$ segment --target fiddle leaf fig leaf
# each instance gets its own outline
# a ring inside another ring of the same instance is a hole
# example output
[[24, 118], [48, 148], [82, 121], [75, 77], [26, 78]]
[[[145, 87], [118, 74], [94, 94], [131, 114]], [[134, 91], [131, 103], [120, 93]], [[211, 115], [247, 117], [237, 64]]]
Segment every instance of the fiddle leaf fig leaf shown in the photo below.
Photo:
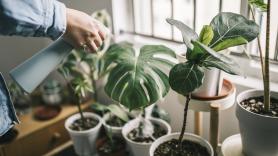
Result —
[[192, 44], [193, 42], [194, 46], [196, 46], [206, 52], [210, 55], [223, 62], [223, 63], [227, 63], [226, 64], [235, 66], [239, 67], [237, 63], [234, 60], [223, 54], [215, 52], [214, 50], [207, 46], [203, 44], [198, 41], [193, 41]]
[[117, 64], [111, 69], [108, 80], [105, 86], [105, 91], [109, 97], [130, 109], [134, 109], [146, 106], [152, 104], [167, 94], [169, 90], [169, 85], [167, 72], [164, 71], [169, 69], [177, 62], [175, 54], [172, 50], [164, 46], [160, 45], [147, 45], [142, 47], [138, 53], [133, 48], [131, 44], [122, 43], [111, 46], [106, 53], [110, 55], [106, 57], [112, 60], [108, 62]]
[[213, 47], [213, 50], [218, 51], [223, 50], [229, 47], [234, 47], [232, 46], [246, 44], [249, 42], [244, 38], [242, 37], [238, 37], [231, 39], [227, 39], [221, 42]]
[[198, 40], [205, 45], [209, 45], [213, 38], [214, 34], [212, 27], [208, 25], [204, 25], [202, 29]]
[[203, 81], [204, 75], [203, 69], [197, 65], [193, 64], [189, 62], [185, 62], [187, 63], [180, 63], [174, 66], [171, 70], [169, 76], [169, 82], [172, 89], [176, 91], [176, 92], [185, 96], [192, 92], [201, 86]]
[[191, 43], [192, 39], [194, 41], [198, 39], [198, 36], [196, 32], [192, 29], [180, 21], [168, 18], [165, 20], [170, 24], [174, 26], [180, 30], [182, 34], [183, 40], [183, 41], [185, 44], [189, 49], [193, 49], [193, 45]]
[[107, 109], [113, 114], [122, 120], [126, 122], [128, 122], [129, 118], [127, 114], [121, 107], [116, 104], [111, 104], [107, 106]]
[[226, 12], [222, 13], [220, 13], [216, 16], [213, 19], [210, 25], [213, 29], [214, 35], [212, 40], [209, 46], [215, 50], [215, 51], [219, 51], [227, 48], [244, 44], [251, 41], [257, 37], [260, 31], [259, 27], [254, 21], [246, 19], [244, 16], [238, 14]]
[[208, 68], [213, 67], [217, 68], [227, 73], [234, 75], [242, 75], [243, 73], [241, 69], [237, 66], [233, 66], [229, 64], [227, 64], [212, 56], [208, 56], [203, 62], [202, 60], [203, 65]]
[[258, 8], [260, 11], [265, 12], [267, 11], [267, 4], [263, 2], [265, 1], [263, 0], [248, 0], [248, 3], [256, 8]]

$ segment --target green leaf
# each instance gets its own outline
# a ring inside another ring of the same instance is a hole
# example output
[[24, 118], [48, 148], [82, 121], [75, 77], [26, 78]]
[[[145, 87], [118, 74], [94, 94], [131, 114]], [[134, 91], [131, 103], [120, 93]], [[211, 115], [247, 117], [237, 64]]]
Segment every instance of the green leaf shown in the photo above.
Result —
[[203, 49], [198, 46], [194, 46], [193, 50], [188, 49], [186, 55], [187, 60], [191, 61], [195, 63], [198, 63], [201, 59], [206, 53]]
[[116, 104], [110, 104], [107, 108], [110, 112], [122, 120], [126, 122], [128, 122], [129, 118], [127, 114], [121, 107]]
[[[231, 47], [241, 45], [251, 41], [257, 37], [259, 35], [260, 29], [259, 27], [254, 21], [246, 19], [244, 16], [238, 14], [226, 12], [222, 13], [220, 13], [216, 16], [213, 19], [210, 25], [213, 28], [214, 36], [209, 46], [214, 49], [216, 47], [216, 51], [225, 49]], [[222, 43], [222, 42], [226, 42], [226, 43]], [[228, 45], [227, 43], [228, 41], [229, 43]]]
[[237, 37], [232, 39], [227, 39], [214, 46], [213, 49], [216, 51], [220, 51], [230, 47], [232, 47], [236, 45], [238, 45], [247, 44], [248, 42], [245, 38], [241, 37]]
[[208, 25], [204, 25], [202, 29], [198, 40], [205, 45], [210, 45], [208, 44], [212, 41], [214, 34], [212, 27]]
[[204, 75], [203, 69], [198, 66], [199, 65], [192, 64], [189, 62], [185, 62], [187, 63], [180, 63], [176, 65], [171, 69], [169, 77], [169, 82], [172, 89], [176, 91], [176, 92], [185, 96], [192, 92], [196, 89], [201, 86], [203, 81]]
[[208, 56], [203, 62], [202, 60], [203, 65], [208, 68], [213, 67], [214, 67], [226, 72], [227, 73], [234, 75], [242, 75], [243, 73], [238, 66], [233, 66], [229, 64], [227, 64], [212, 56]]
[[263, 0], [248, 0], [248, 3], [256, 8], [257, 8], [262, 12], [266, 12], [267, 10], [267, 4], [263, 2], [265, 1]]
[[91, 107], [92, 107], [93, 110], [97, 111], [102, 113], [107, 111], [108, 109], [106, 105], [98, 103], [99, 102], [94, 102], [96, 103], [93, 103]]
[[180, 30], [182, 34], [183, 40], [183, 41], [185, 44], [189, 49], [193, 49], [193, 45], [191, 43], [192, 39], [194, 41], [198, 39], [198, 36], [196, 32], [192, 29], [180, 21], [168, 18], [165, 20], [170, 24], [174, 26]]
[[177, 62], [174, 51], [164, 46], [160, 45], [148, 45], [144, 46], [136, 53], [131, 44], [122, 43], [120, 44], [115, 44], [110, 47], [106, 53], [107, 55], [108, 62], [115, 65], [111, 70], [109, 75], [108, 80], [105, 86], [105, 91], [109, 97], [130, 109], [140, 108], [151, 104], [155, 102], [166, 95], [169, 90], [169, 85], [167, 72], [164, 71], [170, 70], [171, 67]]
[[[203, 44], [198, 41], [193, 41], [192, 44], [193, 42], [194, 46], [196, 46], [209, 54], [209, 55], [206, 56], [212, 55], [210, 56], [212, 56], [219, 60], [219, 61], [223, 61], [222, 62], [232, 66], [236, 66], [239, 67], [237, 63], [234, 60], [223, 54], [215, 52], [214, 50], [207, 46]], [[207, 58], [205, 57], [204, 57], [202, 58]]]

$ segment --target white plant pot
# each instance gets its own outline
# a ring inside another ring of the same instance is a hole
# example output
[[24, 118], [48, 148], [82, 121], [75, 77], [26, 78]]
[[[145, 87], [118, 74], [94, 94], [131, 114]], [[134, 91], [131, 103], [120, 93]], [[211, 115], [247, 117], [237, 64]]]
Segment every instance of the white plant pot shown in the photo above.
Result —
[[[218, 93], [222, 87], [223, 79], [223, 77], [221, 77], [221, 72], [219, 69], [215, 68], [210, 68], [212, 69], [206, 69], [204, 72], [204, 76], [203, 85], [199, 88], [195, 90], [192, 94], [193, 96], [200, 97], [209, 97], [218, 95]], [[178, 52], [177, 57], [180, 63], [181, 62], [185, 62], [187, 58], [179, 53]], [[182, 46], [178, 48], [177, 51], [186, 51], [186, 47]]]
[[80, 118], [80, 114], [79, 113], [71, 116], [65, 122], [65, 127], [69, 133], [71, 138], [73, 142], [74, 147], [76, 154], [80, 155], [81, 156], [92, 156], [96, 155], [96, 147], [95, 143], [102, 124], [102, 119], [96, 114], [88, 112], [84, 112], [84, 117], [92, 117], [98, 120], [98, 124], [95, 127], [88, 130], [82, 131], [75, 131], [69, 128], [70, 125], [76, 120]]
[[219, 90], [222, 88], [223, 78], [221, 76], [221, 71], [219, 69], [215, 68], [210, 68], [212, 69], [206, 69], [204, 72], [204, 78], [202, 86], [195, 90], [192, 94], [193, 95], [198, 97], [199, 96], [205, 97], [209, 97], [218, 95]]
[[[135, 142], [131, 140], [127, 137], [127, 134], [133, 130], [133, 129], [137, 128], [136, 119], [134, 119], [125, 124], [125, 125], [122, 130], [122, 134], [127, 143], [128, 147], [130, 151], [133, 155], [134, 156], [148, 156], [150, 147], [152, 143], [141, 143]], [[149, 118], [151, 121], [152, 122], [159, 124], [159, 125], [165, 127], [163, 128], [167, 129], [167, 135], [171, 133], [171, 128], [169, 124], [163, 120], [162, 119], [150, 118]]]
[[[209, 143], [209, 142], [199, 136], [189, 133], [185, 133], [184, 135], [184, 139], [196, 142], [205, 147], [208, 151], [211, 156], [214, 156], [214, 152], [212, 147]], [[181, 133], [173, 133], [169, 135], [163, 136], [159, 138], [154, 142], [153, 143], [150, 148], [149, 154], [150, 156], [154, 156], [154, 153], [157, 147], [163, 143], [168, 141], [172, 139], [178, 139], [180, 134]]]
[[[259, 96], [263, 96], [263, 91], [259, 90], [248, 90], [239, 94], [237, 97], [236, 115], [238, 119], [239, 123], [243, 149], [243, 153], [249, 156], [278, 156], [278, 117], [270, 117], [258, 114], [248, 111], [241, 106], [240, 103], [242, 101], [249, 98]], [[271, 94], [273, 98], [278, 98], [278, 93], [272, 92]]]
[[122, 128], [124, 127], [117, 127], [108, 125], [106, 122], [110, 117], [110, 114], [113, 116], [111, 113], [106, 113], [105, 115], [104, 113], [103, 120], [103, 125], [104, 127], [106, 132], [108, 133], [112, 133], [113, 136], [122, 136]]

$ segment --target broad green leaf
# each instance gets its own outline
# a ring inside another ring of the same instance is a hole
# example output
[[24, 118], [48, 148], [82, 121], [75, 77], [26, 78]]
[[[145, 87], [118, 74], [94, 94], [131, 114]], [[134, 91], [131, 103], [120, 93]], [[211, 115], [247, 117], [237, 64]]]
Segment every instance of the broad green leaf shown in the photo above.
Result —
[[246, 44], [249, 42], [244, 38], [242, 37], [238, 37], [231, 39], [227, 39], [221, 42], [215, 46], [214, 45], [213, 50], [218, 51], [224, 50], [225, 49], [229, 47], [231, 47], [235, 45], [239, 45]]
[[263, 0], [248, 0], [248, 3], [256, 8], [258, 8], [260, 11], [265, 12], [267, 11], [267, 4], [263, 2], [265, 1]]
[[188, 49], [186, 55], [187, 60], [191, 61], [195, 63], [198, 63], [201, 59], [206, 53], [202, 48], [198, 46], [194, 46], [193, 50]]
[[176, 60], [174, 51], [164, 46], [160, 45], [148, 45], [144, 46], [136, 53], [131, 44], [122, 43], [120, 44], [115, 44], [110, 47], [106, 53], [108, 59], [110, 63], [115, 65], [111, 70], [109, 75], [108, 80], [105, 86], [105, 91], [109, 97], [130, 109], [134, 109], [146, 106], [151, 104], [155, 102], [166, 95], [169, 89], [168, 76], [166, 70], [170, 70], [171, 67], [175, 64]]
[[214, 34], [212, 27], [208, 25], [204, 25], [199, 36], [199, 39], [198, 40], [205, 45], [210, 45], [208, 44], [212, 41]]
[[180, 63], [174, 66], [171, 70], [169, 76], [169, 82], [172, 89], [176, 91], [176, 92], [185, 96], [192, 92], [196, 89], [201, 86], [203, 81], [204, 75], [203, 69], [198, 66], [199, 65], [192, 64], [189, 62], [185, 62], [187, 63]]
[[[223, 54], [215, 52], [214, 50], [207, 46], [203, 44], [198, 41], [194, 41], [191, 43], [195, 44], [193, 45], [198, 47], [209, 54], [209, 55], [206, 56], [209, 56], [210, 55], [221, 61], [226, 64], [233, 66], [239, 67], [239, 66], [234, 60]], [[203, 58], [205, 58], [204, 56]]]
[[[244, 39], [249, 42], [256, 38], [258, 35], [260, 31], [259, 27], [254, 21], [246, 19], [244, 16], [238, 14], [226, 12], [222, 13], [220, 13], [216, 16], [213, 19], [210, 25], [213, 28], [214, 36], [209, 46], [214, 49], [216, 46], [218, 51], [219, 50], [220, 50], [235, 46], [241, 45], [247, 43], [242, 41]], [[229, 40], [230, 43], [228, 45], [227, 43], [223, 44], [222, 42], [226, 42], [224, 41]]]
[[168, 18], [165, 20], [170, 24], [174, 26], [180, 30], [182, 34], [183, 40], [183, 41], [185, 44], [189, 49], [193, 49], [193, 45], [191, 43], [192, 39], [194, 41], [198, 39], [198, 36], [196, 32], [192, 29], [180, 21]]
[[98, 103], [99, 102], [94, 102], [96, 103], [93, 103], [91, 107], [92, 107], [93, 110], [98, 111], [102, 113], [106, 112], [108, 109], [106, 105]]
[[213, 67], [214, 67], [226, 72], [227, 73], [234, 75], [242, 75], [243, 72], [242, 72], [238, 66], [233, 66], [229, 64], [227, 64], [212, 56], [208, 56], [203, 62], [202, 60], [203, 65], [208, 68]]
[[111, 104], [107, 106], [107, 109], [113, 114], [122, 120], [126, 122], [128, 122], [129, 118], [127, 114], [121, 107], [116, 104]]

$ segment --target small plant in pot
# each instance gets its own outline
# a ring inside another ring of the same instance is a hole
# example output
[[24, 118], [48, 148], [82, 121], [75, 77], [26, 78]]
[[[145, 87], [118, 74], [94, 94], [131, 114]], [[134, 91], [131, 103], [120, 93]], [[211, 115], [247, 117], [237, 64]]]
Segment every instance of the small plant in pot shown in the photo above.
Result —
[[191, 99], [191, 94], [198, 88], [202, 86], [204, 75], [204, 70], [213, 68], [213, 67], [234, 75], [241, 73], [236, 63], [229, 57], [223, 54], [215, 52], [234, 46], [245, 44], [254, 39], [258, 34], [259, 27], [253, 22], [240, 15], [232, 13], [220, 13], [214, 17], [210, 25], [204, 26], [199, 36], [190, 28], [181, 22], [173, 19], [167, 19], [167, 22], [177, 27], [182, 33], [184, 43], [187, 47], [187, 51], [186, 55], [187, 61], [175, 65], [171, 70], [169, 76], [169, 83], [172, 89], [178, 93], [186, 97], [183, 123], [181, 133], [175, 133], [168, 136], [164, 136], [155, 141], [152, 145], [150, 152], [150, 156], [180, 156], [184, 155], [193, 156], [199, 155], [206, 156], [213, 156], [214, 152], [210, 144], [205, 140], [198, 136], [191, 134], [185, 132], [188, 107]]
[[257, 40], [259, 53], [260, 53], [260, 59], [264, 89], [262, 90], [248, 90], [241, 93], [237, 96], [237, 100], [236, 115], [238, 119], [243, 148], [243, 153], [247, 155], [256, 156], [278, 156], [278, 133], [277, 135], [278, 128], [278, 92], [270, 92], [270, 88], [269, 61], [269, 52], [270, 30], [270, 16], [271, 0], [268, 0], [266, 5], [263, 0], [249, 0], [249, 5], [252, 17], [255, 21], [255, 17], [254, 13], [256, 9], [261, 12], [266, 12], [267, 16], [266, 25], [266, 44], [264, 52], [259, 39]]
[[92, 105], [92, 109], [100, 114], [101, 114], [103, 121], [103, 125], [106, 132], [106, 137], [102, 137], [99, 141], [98, 145], [97, 146], [98, 154], [101, 156], [119, 155], [120, 156], [129, 155], [126, 151], [126, 145], [124, 140], [121, 134], [122, 128], [128, 121], [134, 118], [132, 114], [116, 104], [105, 105], [103, 104], [95, 103]]
[[177, 62], [175, 54], [171, 49], [161, 45], [146, 45], [140, 48], [140, 50], [135, 49], [132, 44], [125, 42], [111, 45], [105, 54], [107, 59], [105, 60], [114, 66], [109, 73], [108, 80], [105, 86], [105, 91], [109, 97], [128, 108], [131, 110], [136, 109], [142, 109], [143, 113], [133, 120], [129, 121], [122, 129], [122, 134], [127, 143], [128, 147], [130, 148], [133, 155], [137, 156], [148, 155], [149, 147], [154, 140], [161, 135], [170, 134], [171, 129], [168, 123], [160, 119], [152, 118], [148, 118], [145, 112], [145, 107], [154, 103], [163, 97], [168, 93], [170, 87], [169, 85], [167, 72]]
[[89, 76], [88, 77], [89, 70], [87, 71], [83, 69], [75, 68], [65, 68], [70, 66], [63, 64], [59, 71], [64, 77], [69, 87], [75, 96], [78, 101], [77, 106], [79, 113], [71, 116], [65, 122], [65, 127], [69, 133], [74, 145], [75, 152], [79, 155], [89, 156], [96, 154], [95, 143], [102, 124], [102, 121], [100, 116], [96, 114], [89, 112], [83, 112], [81, 107], [82, 101], [87, 94], [88, 93], [93, 91], [91, 80]]

